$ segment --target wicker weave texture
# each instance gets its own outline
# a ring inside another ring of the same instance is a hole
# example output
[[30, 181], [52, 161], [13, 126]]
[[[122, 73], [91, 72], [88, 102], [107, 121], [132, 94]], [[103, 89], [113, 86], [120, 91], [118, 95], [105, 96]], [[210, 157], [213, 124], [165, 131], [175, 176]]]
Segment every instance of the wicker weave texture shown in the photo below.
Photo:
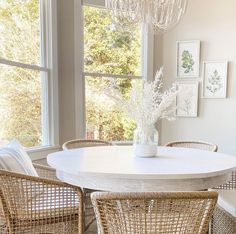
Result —
[[10, 172], [0, 171], [0, 181], [1, 185], [0, 190], [0, 219], [0, 233], [13, 234], [35, 234], [41, 233], [70, 234], [83, 233], [83, 194], [80, 188], [57, 181], [23, 175]]
[[213, 216], [212, 225], [212, 234], [236, 234], [236, 217], [234, 217], [226, 211], [219, 206], [217, 205], [214, 212]]
[[78, 148], [90, 147], [99, 146], [105, 146], [112, 145], [112, 143], [106, 141], [96, 140], [91, 140], [79, 139], [75, 139], [77, 140], [72, 140], [64, 143], [62, 147], [64, 151], [65, 150], [66, 150]]
[[204, 150], [210, 151], [217, 152], [218, 148], [218, 146], [214, 144], [205, 142], [197, 141], [177, 141], [173, 142], [170, 142], [166, 144], [166, 146], [171, 147], [175, 147], [192, 148]]
[[210, 219], [212, 215], [217, 199], [217, 192], [180, 192], [176, 193], [92, 193], [92, 200], [96, 213], [99, 230], [101, 234], [147, 234], [151, 233], [166, 234], [171, 234], [175, 233], [182, 234], [202, 234], [207, 232]]
[[41, 164], [37, 164], [33, 163], [33, 165], [35, 168], [37, 172], [39, 177], [53, 180], [59, 181], [57, 177], [56, 176], [56, 170], [48, 166], [42, 165]]
[[[232, 171], [232, 176], [231, 180], [227, 183], [219, 186], [217, 187], [216, 188], [216, 189], [231, 190], [236, 190], [236, 171], [234, 171], [233, 173]], [[236, 234], [236, 232], [234, 233]]]

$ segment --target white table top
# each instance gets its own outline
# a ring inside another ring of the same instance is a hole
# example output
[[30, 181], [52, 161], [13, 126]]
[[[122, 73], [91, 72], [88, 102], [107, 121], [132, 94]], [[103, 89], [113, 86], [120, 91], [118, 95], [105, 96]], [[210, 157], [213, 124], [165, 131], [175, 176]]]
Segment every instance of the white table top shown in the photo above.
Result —
[[47, 160], [49, 165], [56, 169], [58, 178], [66, 182], [87, 188], [114, 191], [138, 191], [141, 185], [143, 191], [170, 190], [180, 190], [205, 189], [227, 182], [230, 178], [231, 171], [236, 170], [236, 157], [225, 154], [186, 148], [162, 147], [158, 147], [158, 152], [156, 157], [152, 158], [138, 158], [133, 156], [133, 146], [98, 146], [58, 152], [49, 155]]

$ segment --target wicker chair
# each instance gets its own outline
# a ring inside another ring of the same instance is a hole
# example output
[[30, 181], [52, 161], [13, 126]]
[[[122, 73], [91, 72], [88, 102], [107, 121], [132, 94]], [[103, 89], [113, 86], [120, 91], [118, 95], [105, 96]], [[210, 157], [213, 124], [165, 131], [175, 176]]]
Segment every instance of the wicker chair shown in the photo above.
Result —
[[156, 193], [92, 193], [92, 200], [96, 215], [99, 230], [101, 234], [132, 234], [134, 233], [145, 234], [151, 233], [166, 234], [180, 233], [178, 234], [190, 233], [192, 234], [197, 233], [202, 234], [207, 233], [209, 224], [218, 196], [216, 192], [182, 192]]
[[224, 190], [218, 190], [219, 196], [218, 202], [213, 215], [212, 226], [212, 233], [215, 234], [235, 234], [236, 232], [236, 191], [232, 190], [228, 190], [222, 191]]
[[[171, 147], [179, 147], [190, 148], [194, 148], [199, 149], [206, 150], [214, 152], [217, 152], [218, 148], [218, 146], [214, 144], [205, 142], [191, 141], [178, 141], [174, 142], [167, 143], [166, 146]], [[234, 171], [233, 173], [232, 171], [232, 175], [231, 180], [227, 183], [219, 186], [215, 189], [220, 189], [235, 190], [236, 188], [236, 171]]]
[[[236, 211], [236, 189], [236, 174], [235, 170], [232, 174], [232, 180], [225, 184], [219, 186], [214, 189], [215, 190], [219, 193], [219, 203], [217, 204], [214, 212], [212, 226], [213, 234], [236, 234], [236, 213], [232, 213], [232, 210]], [[225, 199], [225, 194], [226, 194], [229, 193], [231, 197], [231, 198], [226, 196], [226, 198]], [[223, 198], [226, 202], [221, 202], [222, 200]], [[234, 208], [228, 209], [229, 206]]]
[[[236, 218], [231, 215], [224, 207], [217, 204], [216, 207], [214, 214], [214, 219], [212, 229], [214, 234], [231, 234], [236, 233]], [[174, 147], [178, 147], [195, 148], [217, 152], [218, 148], [217, 145], [209, 143], [201, 142], [186, 141], [184, 142], [178, 141], [180, 142], [171, 142], [165, 145], [167, 146]], [[215, 188], [215, 189], [220, 190], [235, 190], [236, 188], [236, 171], [232, 172], [231, 180], [228, 182]]]
[[173, 142], [170, 142], [166, 144], [166, 146], [171, 147], [175, 147], [192, 148], [204, 150], [210, 151], [217, 152], [218, 148], [218, 146], [214, 144], [205, 142], [193, 141], [177, 141]]
[[72, 140], [64, 143], [62, 147], [64, 151], [65, 150], [66, 150], [78, 148], [90, 147], [101, 146], [105, 146], [112, 145], [112, 143], [106, 141], [96, 140], [92, 140], [78, 139], [74, 139], [76, 140]]
[[[110, 146], [113, 144], [111, 143], [106, 141], [96, 140], [91, 140], [79, 139], [75, 139], [77, 140], [72, 140], [64, 143], [62, 147], [64, 149], [62, 150], [67, 150], [71, 149], [88, 147], [103, 146]], [[94, 211], [91, 200], [91, 193], [97, 191], [93, 190], [84, 188], [85, 200], [85, 230], [88, 230], [90, 226], [96, 219]]]
[[36, 166], [36, 170], [39, 169], [38, 172], [41, 177], [36, 177], [0, 170], [0, 181], [1, 185], [0, 190], [0, 233], [8, 234], [34, 234], [38, 233], [67, 234], [83, 233], [83, 195], [82, 190], [78, 187], [69, 185], [65, 183], [58, 181], [47, 179], [44, 177], [55, 177], [54, 170], [47, 167], [41, 166], [42, 165]]

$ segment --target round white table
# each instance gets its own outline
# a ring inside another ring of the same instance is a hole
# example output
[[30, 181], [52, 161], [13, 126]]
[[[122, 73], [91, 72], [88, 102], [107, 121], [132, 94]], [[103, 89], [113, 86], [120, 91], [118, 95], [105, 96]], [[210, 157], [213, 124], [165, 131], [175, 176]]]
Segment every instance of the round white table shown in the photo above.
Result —
[[158, 152], [156, 157], [150, 158], [138, 158], [133, 156], [133, 150], [132, 146], [102, 146], [83, 148], [53, 153], [48, 155], [47, 161], [50, 166], [56, 169], [57, 177], [62, 181], [85, 188], [99, 190], [119, 192], [158, 191], [179, 191], [202, 190], [214, 187], [218, 185], [223, 184], [230, 180], [232, 171], [236, 169], [236, 157], [225, 154], [206, 151], [196, 149], [167, 147], [158, 147]]

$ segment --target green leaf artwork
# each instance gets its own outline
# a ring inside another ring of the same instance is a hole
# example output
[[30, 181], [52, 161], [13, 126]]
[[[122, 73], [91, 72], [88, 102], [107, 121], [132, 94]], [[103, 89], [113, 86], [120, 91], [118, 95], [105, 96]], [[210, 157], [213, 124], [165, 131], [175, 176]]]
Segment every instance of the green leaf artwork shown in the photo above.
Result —
[[186, 74], [191, 72], [192, 70], [193, 72], [193, 66], [195, 63], [193, 59], [193, 57], [191, 53], [187, 50], [184, 50], [182, 54], [182, 68], [184, 69], [184, 73], [186, 73]]
[[215, 71], [213, 72], [210, 78], [208, 78], [208, 86], [207, 84], [206, 89], [212, 93], [213, 94], [215, 94], [217, 92], [223, 87], [222, 80], [221, 76], [220, 76], [218, 71], [217, 70], [213, 70]]
[[182, 111], [183, 111], [187, 114], [185, 115], [190, 115], [190, 112], [192, 107], [192, 103], [190, 99], [185, 99], [184, 102], [184, 106], [183, 104]]

